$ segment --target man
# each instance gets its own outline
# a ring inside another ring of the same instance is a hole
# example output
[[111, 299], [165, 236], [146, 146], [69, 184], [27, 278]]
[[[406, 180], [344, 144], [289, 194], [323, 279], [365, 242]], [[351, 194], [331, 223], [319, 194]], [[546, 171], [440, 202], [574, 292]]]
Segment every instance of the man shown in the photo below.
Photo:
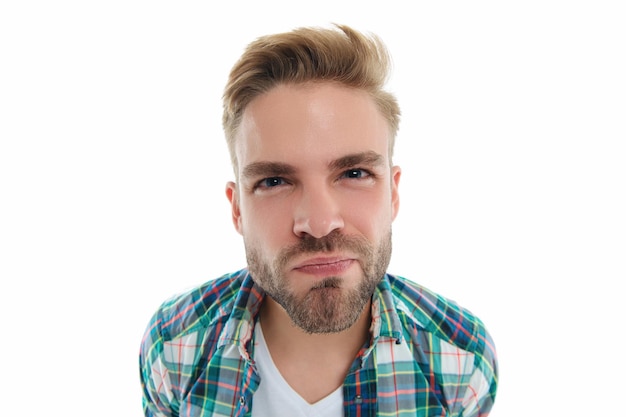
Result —
[[487, 416], [494, 402], [497, 383], [497, 368], [493, 342], [480, 320], [458, 305], [406, 279], [386, 274], [391, 254], [391, 225], [398, 211], [400, 168], [392, 164], [392, 150], [399, 122], [399, 109], [394, 97], [383, 90], [389, 64], [386, 49], [377, 37], [364, 35], [344, 25], [329, 29], [303, 28], [287, 33], [263, 37], [250, 44], [231, 72], [225, 91], [223, 121], [236, 179], [225, 186], [235, 228], [244, 238], [248, 267], [166, 301], [152, 318], [142, 342], [140, 361], [145, 416]]

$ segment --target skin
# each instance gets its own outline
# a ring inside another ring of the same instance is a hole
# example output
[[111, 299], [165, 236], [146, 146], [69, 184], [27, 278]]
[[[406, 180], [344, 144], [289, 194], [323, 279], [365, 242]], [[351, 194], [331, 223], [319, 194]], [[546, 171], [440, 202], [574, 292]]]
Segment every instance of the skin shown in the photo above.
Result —
[[261, 310], [261, 322], [266, 341], [276, 365], [289, 384], [311, 404], [324, 397], [342, 384], [350, 365], [369, 334], [371, 294], [387, 268], [391, 251], [391, 225], [397, 214], [399, 205], [398, 187], [401, 171], [390, 163], [389, 146], [390, 133], [388, 124], [366, 92], [327, 82], [301, 85], [280, 85], [254, 99], [245, 110], [237, 133], [235, 151], [240, 165], [235, 169], [239, 183], [229, 182], [225, 190], [232, 208], [232, 219], [236, 229], [243, 236], [250, 270], [254, 280], [268, 293]]

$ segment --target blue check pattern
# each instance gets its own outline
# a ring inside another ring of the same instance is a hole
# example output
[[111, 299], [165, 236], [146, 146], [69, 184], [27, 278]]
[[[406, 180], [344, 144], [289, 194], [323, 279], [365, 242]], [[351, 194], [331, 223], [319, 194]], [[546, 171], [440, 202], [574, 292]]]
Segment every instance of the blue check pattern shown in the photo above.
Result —
[[[488, 415], [494, 403], [497, 387], [497, 362], [494, 344], [483, 323], [467, 310], [407, 279], [387, 274], [377, 287], [372, 300], [371, 340], [361, 349], [345, 379], [343, 387], [345, 417], [397, 416], [402, 417], [483, 417]], [[205, 417], [250, 417], [256, 389], [262, 382], [254, 369], [254, 326], [265, 294], [252, 280], [247, 269], [235, 273], [226, 275], [164, 302], [151, 319], [141, 344], [140, 357], [140, 375], [143, 392], [143, 409], [146, 417], [200, 416]]]

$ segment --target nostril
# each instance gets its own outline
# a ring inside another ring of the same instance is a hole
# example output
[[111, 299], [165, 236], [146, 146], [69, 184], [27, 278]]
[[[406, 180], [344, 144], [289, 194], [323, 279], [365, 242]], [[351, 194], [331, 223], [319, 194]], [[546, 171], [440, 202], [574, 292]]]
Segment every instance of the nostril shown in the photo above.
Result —
[[316, 238], [320, 238], [329, 234], [334, 230], [343, 228], [343, 221], [339, 204], [333, 193], [334, 191], [325, 183], [316, 182], [314, 183], [303, 184], [299, 191], [300, 192], [294, 208], [294, 234], [299, 237], [305, 235], [309, 235]]
[[294, 234], [299, 237], [303, 237], [307, 235], [316, 238], [320, 238], [326, 236], [334, 231], [339, 230], [343, 228], [343, 222], [339, 216], [325, 220], [309, 218], [294, 222]]

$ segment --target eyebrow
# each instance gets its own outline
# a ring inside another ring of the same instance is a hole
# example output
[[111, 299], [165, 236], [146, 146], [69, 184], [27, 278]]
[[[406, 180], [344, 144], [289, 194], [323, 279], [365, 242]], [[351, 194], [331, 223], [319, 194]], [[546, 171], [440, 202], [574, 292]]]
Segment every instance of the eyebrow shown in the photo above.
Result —
[[292, 165], [276, 162], [261, 161], [252, 163], [244, 167], [242, 174], [243, 178], [251, 178], [268, 177], [288, 175], [293, 175], [296, 170]]
[[[296, 168], [289, 164], [277, 162], [263, 161], [259, 161], [250, 164], [244, 167], [242, 173], [242, 178], [255, 178], [281, 176], [287, 176], [295, 174]], [[370, 167], [379, 166], [384, 164], [384, 157], [373, 151], [364, 152], [346, 155], [330, 162], [328, 166], [330, 170], [339, 170], [352, 168], [361, 165], [365, 165]]]
[[329, 167], [332, 170], [338, 170], [352, 168], [361, 165], [372, 167], [383, 165], [385, 160], [383, 156], [373, 151], [368, 151], [359, 153], [350, 154], [337, 159], [330, 162]]

